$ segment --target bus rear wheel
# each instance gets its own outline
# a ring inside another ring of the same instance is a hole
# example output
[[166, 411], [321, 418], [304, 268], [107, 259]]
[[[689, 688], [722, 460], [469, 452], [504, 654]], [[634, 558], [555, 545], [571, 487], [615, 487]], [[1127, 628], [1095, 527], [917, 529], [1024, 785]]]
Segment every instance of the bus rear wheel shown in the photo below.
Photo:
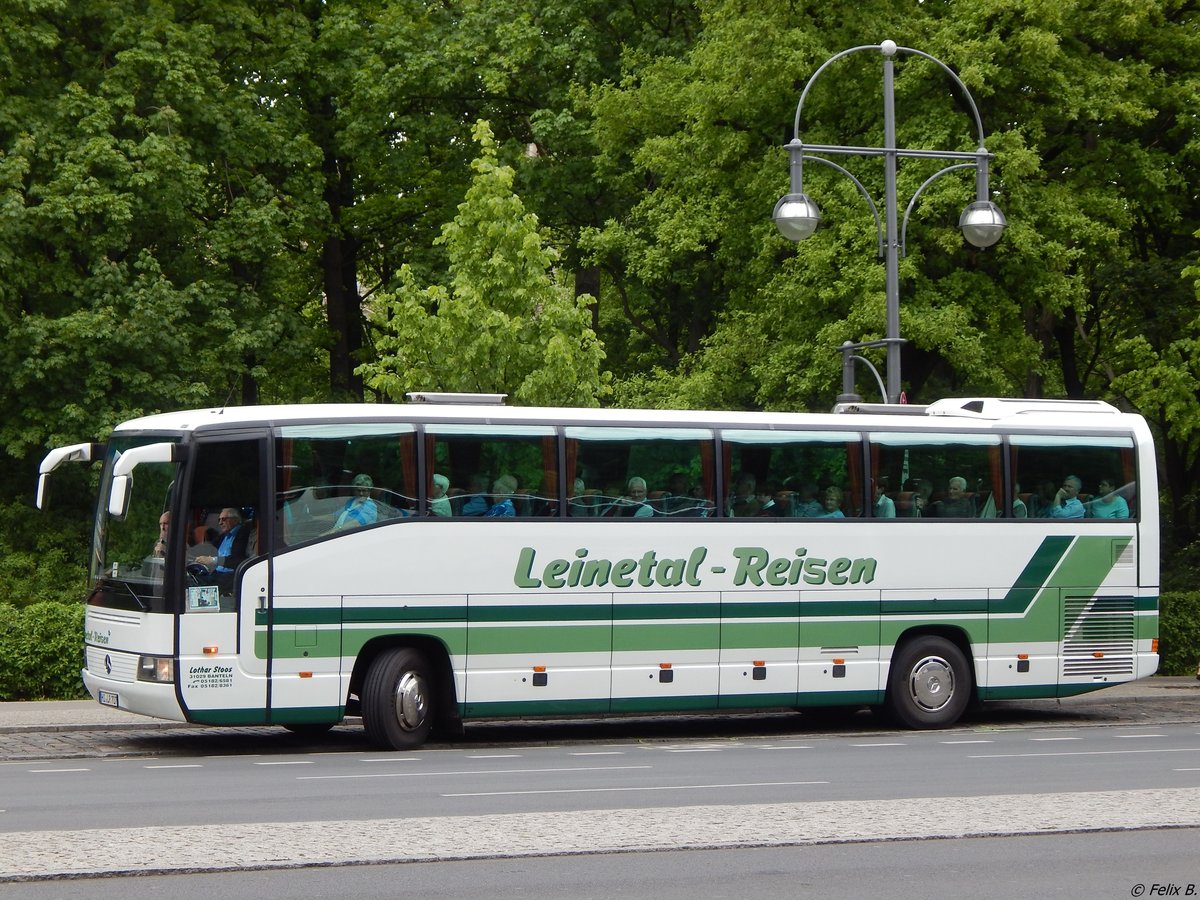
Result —
[[940, 636], [926, 635], [912, 639], [899, 647], [893, 657], [888, 680], [887, 706], [892, 717], [905, 726], [916, 729], [943, 728], [953, 724], [961, 717], [970, 700], [971, 682], [968, 660], [959, 647], [951, 641]]
[[434, 717], [433, 681], [430, 667], [422, 654], [411, 648], [396, 648], [382, 652], [371, 664], [364, 683], [362, 697], [362, 717], [368, 737], [378, 745], [397, 750], [413, 749], [422, 745], [429, 735]]

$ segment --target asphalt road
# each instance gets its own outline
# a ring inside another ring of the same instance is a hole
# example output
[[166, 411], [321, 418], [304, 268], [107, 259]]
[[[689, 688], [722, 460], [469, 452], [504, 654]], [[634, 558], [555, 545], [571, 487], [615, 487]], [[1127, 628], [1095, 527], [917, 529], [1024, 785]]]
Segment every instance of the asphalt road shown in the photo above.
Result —
[[[386, 874], [400, 866], [406, 881], [431, 865], [428, 896], [452, 896], [455, 873], [496, 873], [518, 859], [559, 887], [542, 896], [585, 896], [554, 859], [611, 859], [618, 868], [645, 867], [643, 885], [661, 897], [684, 896], [662, 851], [688, 849], [704, 860], [731, 853], [739, 861], [711, 884], [710, 896], [734, 896], [742, 855], [782, 861], [762, 884], [791, 871], [782, 849], [856, 844], [877, 858], [881, 845], [957, 845], [971, 858], [979, 842], [1001, 836], [1096, 833], [1166, 835], [1152, 847], [1176, 846], [1179, 834], [1200, 835], [1200, 683], [1187, 679], [1157, 679], [1076, 698], [988, 705], [945, 732], [901, 732], [866, 712], [832, 723], [794, 713], [637, 718], [547, 723], [505, 722], [470, 727], [464, 739], [403, 754], [377, 752], [353, 722], [316, 741], [271, 728], [207, 729], [138, 720], [78, 722], [90, 708], [33, 710], [0, 703], [0, 881], [158, 873], [190, 873], [175, 893], [184, 897], [199, 884], [220, 890], [221, 871], [270, 881], [271, 870], [309, 870], [314, 897], [336, 888], [312, 868], [372, 865], [365, 896], [386, 896]], [[1139, 879], [1190, 878], [1200, 892], [1200, 873], [1185, 872], [1196, 855], [1158, 857], [1160, 872], [1132, 871], [1148, 847], [1131, 837], [1108, 865], [1136, 880], [1113, 896], [1129, 896]], [[612, 878], [606, 896], [640, 896], [636, 885]]]

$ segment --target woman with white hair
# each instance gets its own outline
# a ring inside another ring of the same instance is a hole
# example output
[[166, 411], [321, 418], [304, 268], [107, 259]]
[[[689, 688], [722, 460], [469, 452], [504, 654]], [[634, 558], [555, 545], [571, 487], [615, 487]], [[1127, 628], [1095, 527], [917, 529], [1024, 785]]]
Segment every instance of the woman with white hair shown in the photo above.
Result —
[[517, 492], [517, 481], [514, 476], [505, 474], [498, 477], [494, 482], [492, 488], [492, 496], [493, 504], [486, 512], [486, 517], [515, 517], [517, 513], [511, 496]]
[[371, 498], [373, 481], [368, 474], [358, 474], [352, 481], [353, 494], [340, 512], [335, 523], [334, 530], [362, 527], [376, 522], [378, 518], [378, 507]]
[[452, 515], [452, 510], [450, 500], [447, 494], [450, 484], [449, 480], [446, 476], [435, 473], [432, 477], [432, 485], [429, 504], [431, 514], [435, 516], [448, 517]]

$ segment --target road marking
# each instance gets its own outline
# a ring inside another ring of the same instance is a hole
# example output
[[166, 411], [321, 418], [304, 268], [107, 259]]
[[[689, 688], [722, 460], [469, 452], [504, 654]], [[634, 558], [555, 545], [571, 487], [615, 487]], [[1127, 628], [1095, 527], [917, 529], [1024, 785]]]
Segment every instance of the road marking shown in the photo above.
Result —
[[862, 748], [879, 747], [899, 747], [906, 746], [906, 743], [898, 742], [879, 742], [875, 743], [854, 743], [849, 746]]
[[314, 764], [314, 760], [286, 760], [282, 761], [272, 761], [256, 762], [252, 765], [261, 766], [279, 766], [302, 765], [309, 765]]
[[521, 758], [522, 754], [512, 753], [514, 754], [468, 754], [465, 758], [472, 759], [498, 759]]
[[404, 777], [418, 776], [423, 778], [438, 777], [458, 777], [466, 775], [531, 774], [540, 774], [558, 772], [645, 770], [653, 767], [649, 765], [633, 765], [629, 766], [599, 767], [572, 767], [494, 770], [472, 770], [408, 773], [410, 772], [307, 776], [298, 776], [296, 780], [341, 780], [371, 778]]
[[760, 750], [810, 750], [814, 748], [809, 745], [771, 745], [769, 746], [762, 746], [755, 749]]
[[669, 748], [664, 752], [673, 753], [697, 753], [720, 752], [728, 748], [718, 747], [700, 747], [689, 749], [679, 748]]
[[1168, 737], [1164, 734], [1115, 734], [1114, 737], [1121, 739], [1146, 738], [1157, 738]]
[[440, 796], [445, 798], [563, 794], [680, 791], [757, 787], [824, 785], [830, 783], [825, 781], [803, 781], [798, 782], [732, 783], [728, 784], [672, 785], [634, 787], [584, 788], [480, 792], [445, 793]]
[[1054, 742], [1077, 741], [1082, 739], [1079, 737], [1032, 737], [1028, 739], [1032, 742]]
[[984, 739], [974, 739], [972, 740], [964, 740], [944, 741], [938, 742], [945, 745], [983, 744], [989, 744], [994, 742], [992, 740]]
[[233, 759], [242, 760], [252, 758], [259, 758], [264, 754], [227, 754], [225, 755], [207, 755], [202, 758], [209, 759]]
[[396, 762], [413, 762], [422, 761], [422, 757], [403, 755], [405, 756], [398, 755], [391, 757], [372, 757], [359, 760], [364, 763], [380, 763], [385, 762], [389, 763]]
[[580, 752], [572, 752], [567, 755], [574, 756], [584, 757], [591, 756], [601, 756], [624, 755], [624, 751], [582, 751]]
[[142, 767], [145, 769], [174, 769], [197, 768], [202, 768], [202, 764], [159, 764], [155, 765], [146, 765]]
[[86, 772], [92, 771], [89, 768], [54, 768], [50, 769], [35, 769], [27, 770], [31, 773], [63, 773]]
[[1024, 753], [977, 755], [969, 757], [975, 759], [1033, 757], [1059, 757], [1105, 755], [1116, 755], [1154, 753], [1200, 752], [1200, 748], [1156, 748], [1141, 750], [1082, 751], [1035, 753]]

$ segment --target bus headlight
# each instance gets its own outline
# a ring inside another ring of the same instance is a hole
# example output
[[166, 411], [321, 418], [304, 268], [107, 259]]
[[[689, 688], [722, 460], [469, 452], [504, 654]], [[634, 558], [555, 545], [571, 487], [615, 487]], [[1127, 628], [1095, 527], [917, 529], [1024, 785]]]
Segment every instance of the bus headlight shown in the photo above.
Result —
[[139, 656], [137, 679], [140, 681], [166, 683], [174, 683], [174, 659], [154, 656]]

